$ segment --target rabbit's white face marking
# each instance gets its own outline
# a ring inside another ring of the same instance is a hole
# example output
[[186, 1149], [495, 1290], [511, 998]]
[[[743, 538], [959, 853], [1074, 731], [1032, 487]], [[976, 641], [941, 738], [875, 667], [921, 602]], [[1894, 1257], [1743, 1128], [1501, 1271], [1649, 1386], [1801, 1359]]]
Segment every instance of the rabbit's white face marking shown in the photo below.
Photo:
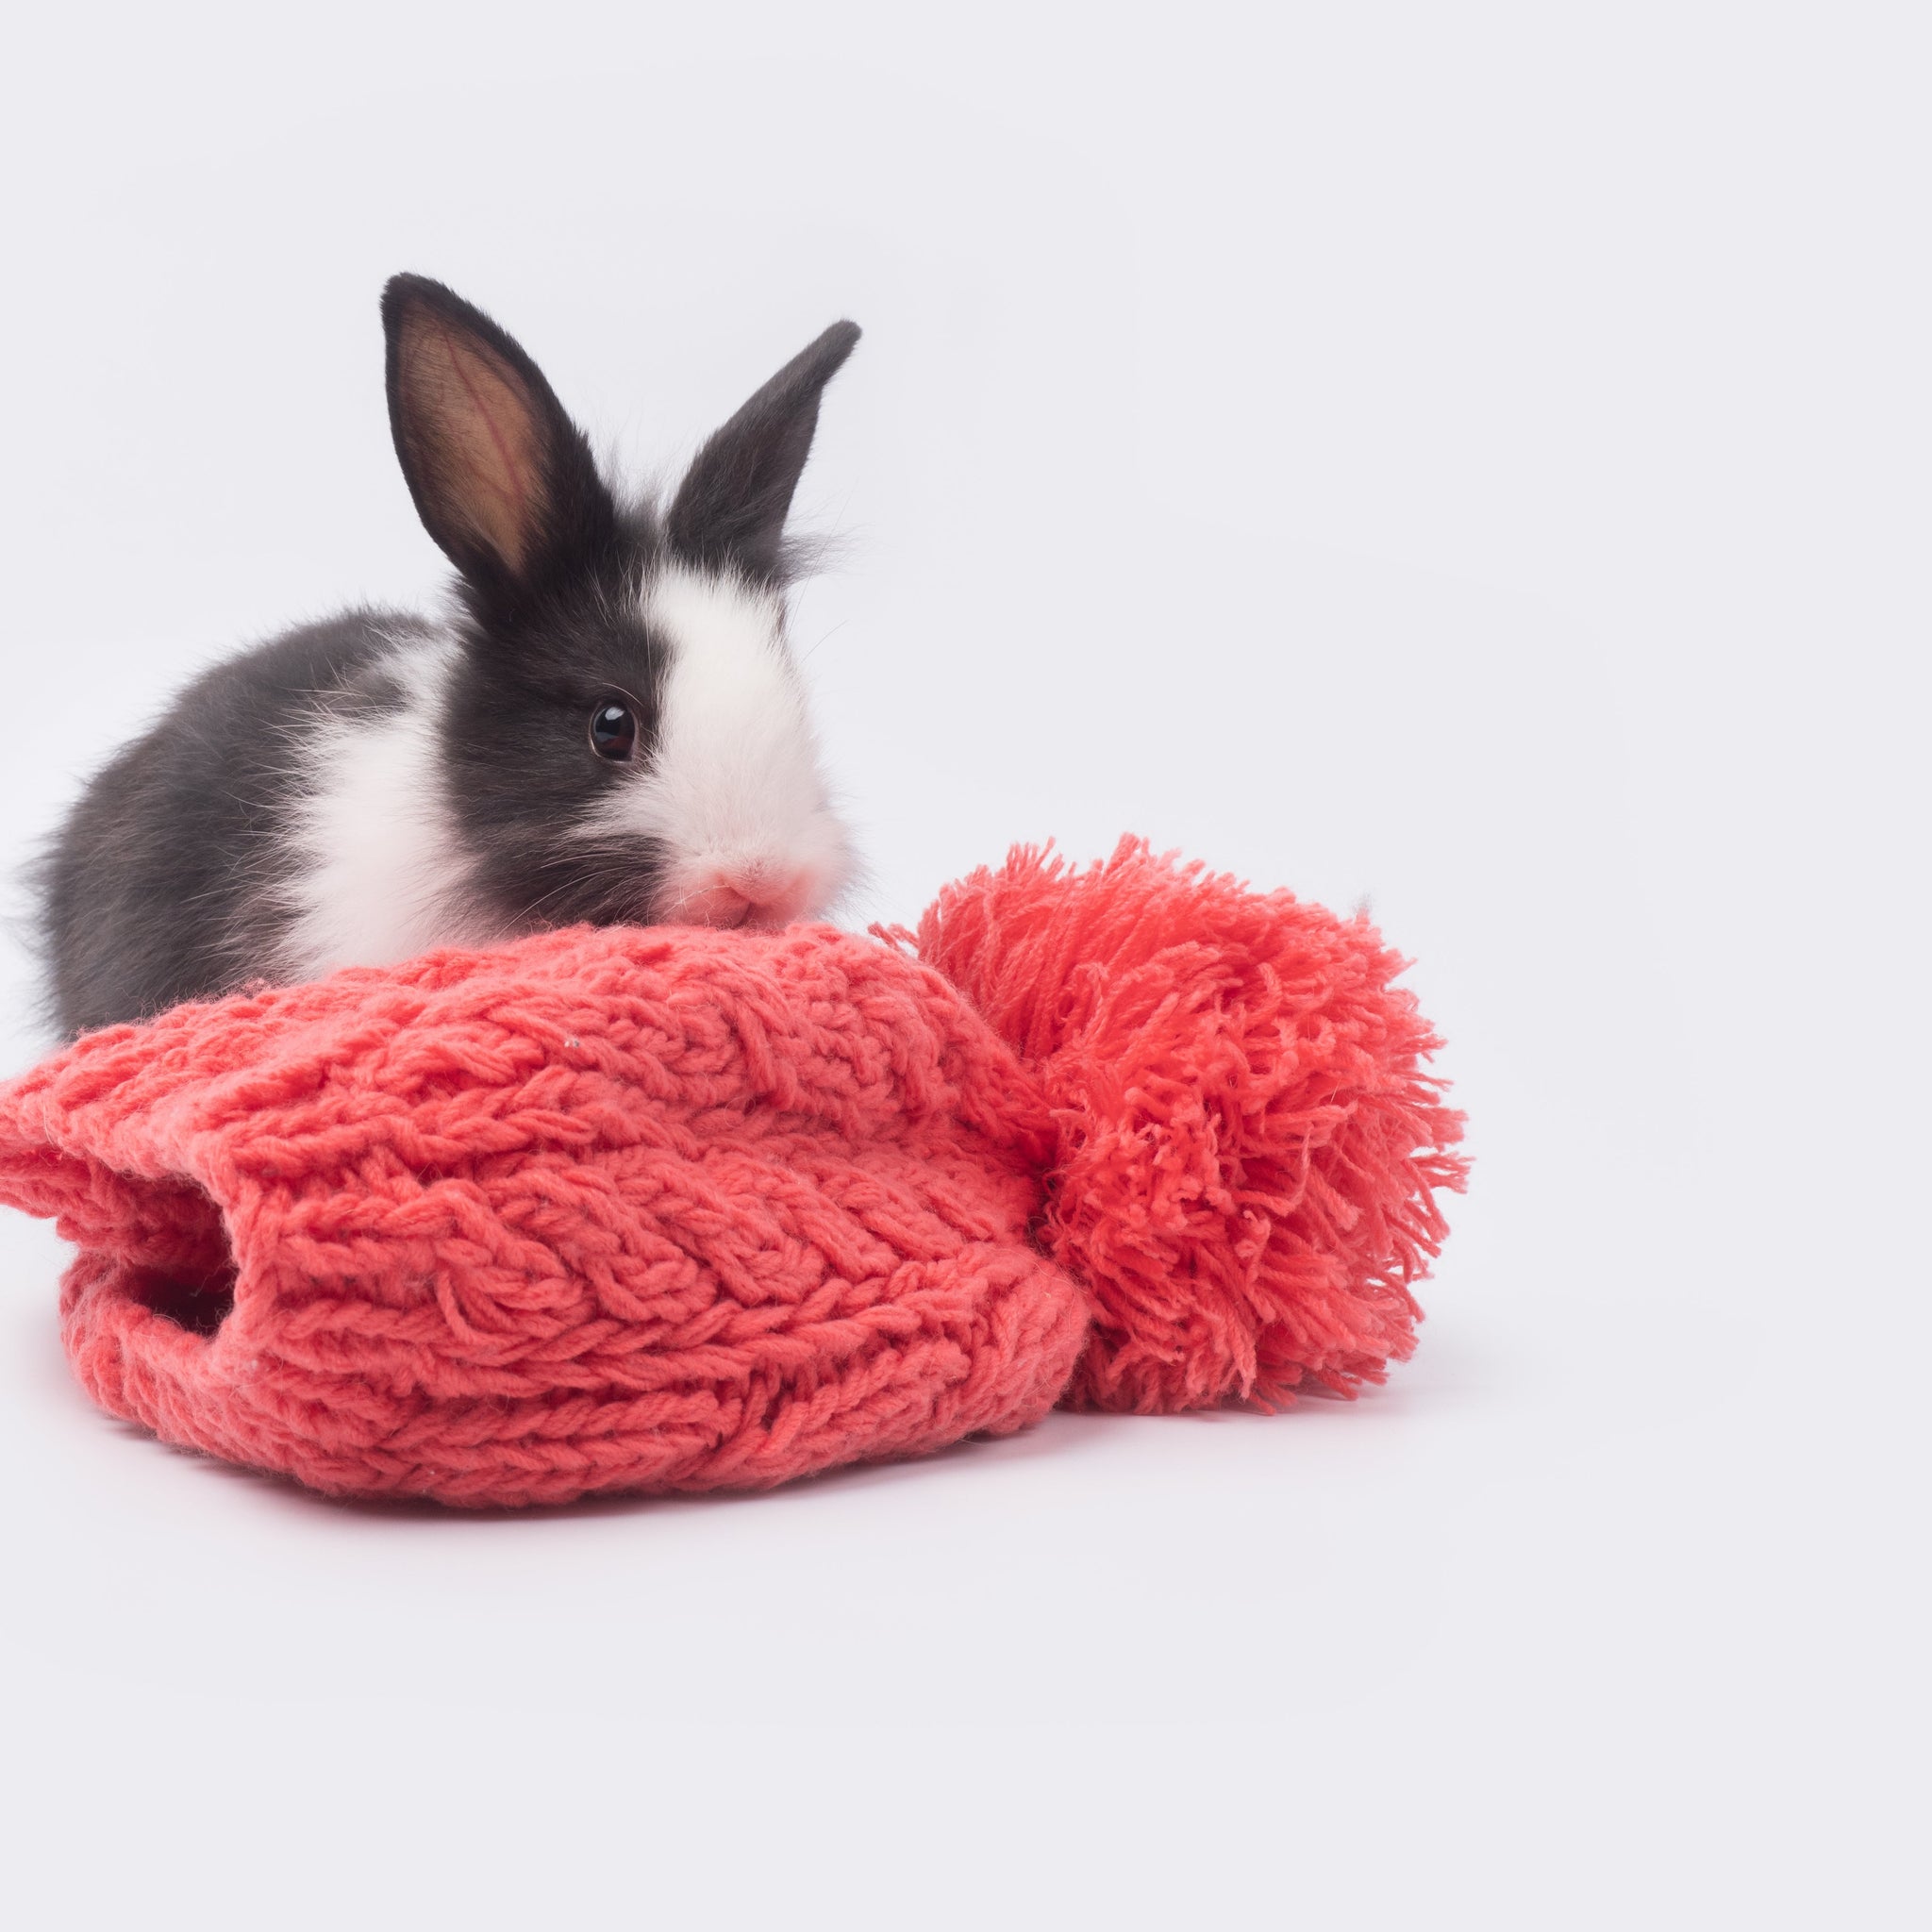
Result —
[[310, 978], [349, 964], [381, 965], [400, 961], [436, 945], [496, 938], [471, 911], [464, 885], [469, 872], [445, 797], [439, 728], [443, 689], [456, 662], [458, 645], [447, 636], [407, 641], [378, 668], [402, 685], [406, 695], [397, 709], [373, 718], [334, 717], [319, 726], [309, 748], [306, 788], [293, 804], [289, 841], [298, 864], [284, 895], [291, 921], [282, 946], [281, 971], [291, 978]]
[[853, 862], [845, 830], [829, 807], [802, 686], [784, 641], [780, 599], [736, 579], [673, 566], [646, 581], [642, 601], [645, 619], [669, 646], [656, 744], [587, 829], [594, 834], [640, 833], [664, 844], [668, 861], [652, 915], [661, 922], [774, 925], [822, 913], [848, 883]]

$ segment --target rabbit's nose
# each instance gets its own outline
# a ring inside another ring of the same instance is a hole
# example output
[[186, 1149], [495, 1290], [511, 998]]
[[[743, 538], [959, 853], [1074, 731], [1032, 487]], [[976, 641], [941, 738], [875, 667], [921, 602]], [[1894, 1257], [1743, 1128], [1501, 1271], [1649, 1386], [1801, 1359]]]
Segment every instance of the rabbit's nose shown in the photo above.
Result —
[[684, 915], [693, 923], [719, 928], [744, 926], [774, 927], [785, 925], [809, 908], [813, 885], [808, 871], [785, 863], [769, 860], [748, 860], [719, 866], [703, 879], [687, 903]]

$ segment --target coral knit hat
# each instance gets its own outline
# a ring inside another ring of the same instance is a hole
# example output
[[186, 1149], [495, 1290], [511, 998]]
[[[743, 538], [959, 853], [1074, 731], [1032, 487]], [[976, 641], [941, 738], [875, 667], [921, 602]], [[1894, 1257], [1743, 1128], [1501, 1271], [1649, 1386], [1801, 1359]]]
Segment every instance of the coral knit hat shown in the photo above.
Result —
[[1433, 1191], [1460, 1186], [1459, 1124], [1424, 1063], [1438, 1043], [1369, 924], [1182, 867], [1132, 841], [1084, 872], [1028, 849], [944, 891], [914, 935], [581, 928], [197, 1006], [89, 1036], [0, 1090], [0, 1199], [58, 1220], [78, 1250], [62, 1289], [64, 1342], [89, 1393], [167, 1440], [346, 1496], [425, 1496], [465, 1507], [556, 1503], [596, 1492], [745, 1488], [1028, 1425], [1058, 1403], [1145, 1412], [1288, 1400], [1306, 1384], [1348, 1393], [1413, 1348], [1416, 1283], [1444, 1235]]

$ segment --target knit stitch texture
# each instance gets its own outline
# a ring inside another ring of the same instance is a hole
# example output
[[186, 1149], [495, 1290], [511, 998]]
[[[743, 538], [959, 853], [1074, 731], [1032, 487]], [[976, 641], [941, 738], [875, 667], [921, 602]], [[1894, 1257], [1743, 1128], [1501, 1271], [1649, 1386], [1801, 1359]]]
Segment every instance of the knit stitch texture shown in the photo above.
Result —
[[425, 1496], [463, 1507], [561, 1502], [591, 1493], [767, 1486], [856, 1459], [903, 1456], [1029, 1424], [1058, 1401], [1152, 1412], [1242, 1399], [1274, 1406], [1306, 1383], [1347, 1393], [1413, 1347], [1413, 1286], [1444, 1233], [1431, 1191], [1460, 1185], [1459, 1124], [1423, 1064], [1437, 1043], [1372, 927], [1161, 859], [1132, 841], [1083, 872], [1027, 849], [946, 891], [912, 936], [578, 928], [197, 1006], [87, 1037], [0, 1090], [0, 1200], [56, 1218], [79, 1251], [62, 1285], [63, 1339], [80, 1381], [101, 1406], [179, 1443], [346, 1496]]

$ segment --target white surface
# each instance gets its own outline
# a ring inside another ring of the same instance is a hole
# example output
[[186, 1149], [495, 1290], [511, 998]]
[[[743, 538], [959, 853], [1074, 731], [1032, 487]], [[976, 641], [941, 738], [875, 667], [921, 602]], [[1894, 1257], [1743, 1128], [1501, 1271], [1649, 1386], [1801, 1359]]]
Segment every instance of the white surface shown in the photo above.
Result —
[[1922, 1923], [1924, 1303], [1923, 751], [1929, 485], [1925, 58], [1914, 8], [1678, 4], [1592, 8], [805, 8], [42, 11], [9, 32], [6, 751], [0, 774], [9, 859], [52, 821], [78, 776], [212, 653], [353, 596], [425, 600], [440, 575], [388, 451], [375, 295], [398, 267], [443, 275], [523, 337], [571, 405], [638, 460], [667, 467], [824, 324], [850, 312], [869, 334], [829, 399], [804, 508], [844, 545], [798, 612], [818, 708], [875, 879], [861, 915], [908, 918], [947, 876], [1040, 834], [1091, 856], [1125, 828], [1341, 906], [1367, 893], [1443, 1030], [1477, 1157], [1416, 1358], [1383, 1393], [1274, 1419], [1056, 1420], [1025, 1439], [754, 1499], [489, 1519], [342, 1509], [159, 1448], [85, 1407], [58, 1353], [54, 1238], [2, 1219], [8, 1914], [32, 1926], [768, 1924], [1887, 1925]]

